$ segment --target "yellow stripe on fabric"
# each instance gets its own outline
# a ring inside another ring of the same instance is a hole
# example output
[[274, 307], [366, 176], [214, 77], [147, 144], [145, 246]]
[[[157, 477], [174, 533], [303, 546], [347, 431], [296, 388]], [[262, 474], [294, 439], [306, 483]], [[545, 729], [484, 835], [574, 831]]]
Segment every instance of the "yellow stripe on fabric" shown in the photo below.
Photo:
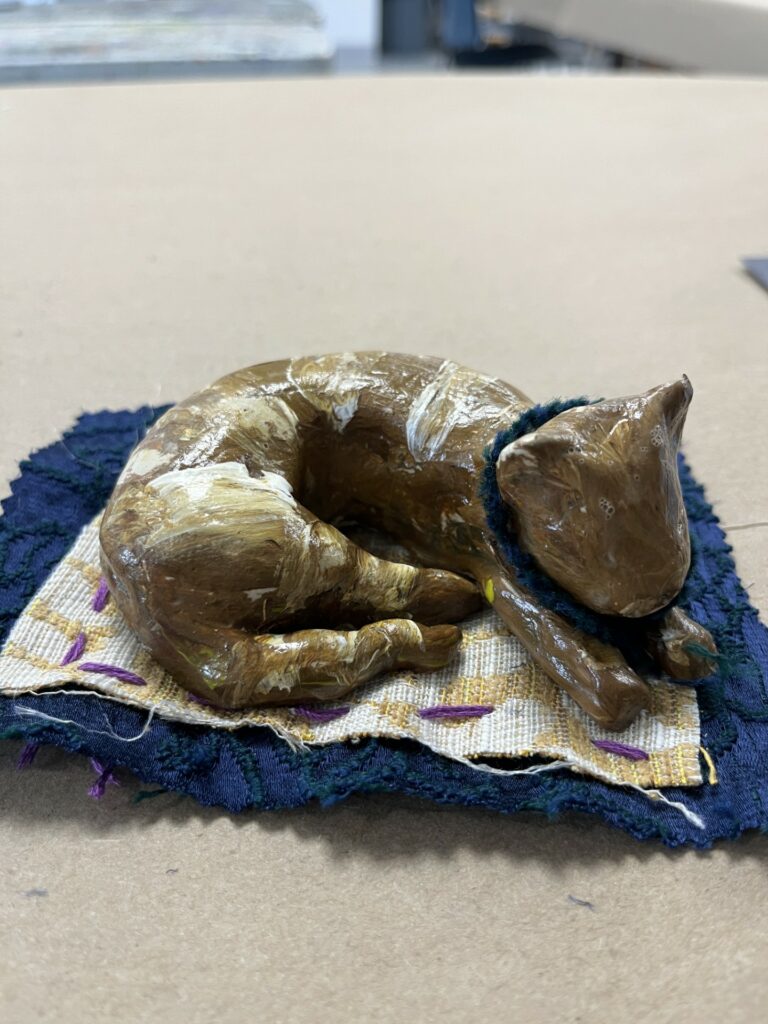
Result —
[[709, 770], [709, 776], [708, 781], [710, 785], [718, 785], [718, 777], [715, 764], [709, 752], [702, 745], [699, 750]]
[[80, 632], [86, 632], [90, 642], [95, 637], [102, 639], [114, 638], [117, 634], [119, 629], [119, 620], [113, 620], [112, 625], [102, 625], [90, 624], [86, 627], [81, 620], [70, 619], [51, 608], [47, 602], [39, 598], [30, 604], [25, 613], [38, 621], [44, 622], [60, 632], [69, 640], [73, 641]]

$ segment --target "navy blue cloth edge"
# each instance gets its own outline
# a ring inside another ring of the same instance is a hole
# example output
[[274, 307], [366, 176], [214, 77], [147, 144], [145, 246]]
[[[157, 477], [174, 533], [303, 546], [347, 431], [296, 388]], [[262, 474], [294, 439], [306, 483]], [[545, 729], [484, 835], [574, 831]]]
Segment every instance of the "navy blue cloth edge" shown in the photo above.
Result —
[[[641, 839], [655, 838], [670, 846], [686, 844], [707, 848], [714, 840], [768, 825], [768, 635], [743, 591], [717, 519], [683, 460], [681, 475], [702, 582], [689, 603], [690, 612], [711, 628], [732, 667], [701, 687], [702, 740], [716, 764], [720, 784], [664, 791], [702, 817], [707, 827], [700, 831], [678, 812], [638, 794], [562, 771], [538, 776], [499, 776], [483, 773], [443, 758], [414, 743], [374, 740], [294, 751], [265, 728], [252, 728], [230, 732], [155, 720], [140, 740], [127, 744], [108, 735], [136, 736], [146, 723], [146, 714], [137, 709], [73, 694], [0, 698], [0, 738], [20, 738], [53, 745], [99, 759], [100, 763], [129, 770], [143, 781], [233, 811], [298, 807], [314, 799], [329, 805], [357, 792], [399, 792], [443, 803], [478, 806], [506, 813], [532, 809], [554, 817], [567, 811], [589, 812]], [[163, 409], [144, 408], [137, 410], [85, 414], [60, 441], [33, 454], [22, 463], [0, 521], [0, 641], [45, 577], [71, 545], [80, 529], [103, 505], [130, 450]], [[18, 711], [25, 706], [80, 723], [76, 726], [32, 720]]]

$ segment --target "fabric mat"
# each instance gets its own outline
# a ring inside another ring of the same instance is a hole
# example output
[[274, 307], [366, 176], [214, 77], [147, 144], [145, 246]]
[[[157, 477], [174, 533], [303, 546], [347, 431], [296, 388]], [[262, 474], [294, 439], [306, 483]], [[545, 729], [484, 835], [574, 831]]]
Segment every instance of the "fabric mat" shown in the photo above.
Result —
[[[78, 693], [0, 698], [0, 735], [52, 743], [96, 757], [105, 765], [129, 768], [142, 779], [232, 810], [297, 806], [315, 798], [329, 803], [355, 792], [395, 790], [444, 802], [474, 804], [508, 812], [534, 808], [553, 815], [569, 809], [591, 811], [640, 838], [656, 837], [671, 845], [689, 843], [704, 847], [720, 836], [735, 836], [745, 828], [764, 827], [768, 819], [768, 699], [766, 687], [767, 637], [737, 578], [721, 529], [684, 463], [680, 467], [702, 585], [697, 589], [702, 598], [688, 609], [714, 632], [729, 667], [699, 690], [703, 744], [714, 761], [707, 785], [666, 790], [664, 795], [686, 807], [690, 817], [632, 791], [558, 771], [539, 775], [489, 775], [449, 760], [408, 741], [372, 740], [292, 750], [269, 730], [250, 726], [233, 731], [154, 720], [147, 727], [145, 711]], [[102, 413], [86, 416], [59, 443], [32, 456], [24, 465], [0, 521], [0, 640], [9, 629], [43, 580], [102, 506], [131, 447], [159, 411], [146, 408], [134, 413]], [[28, 716], [30, 707], [60, 721]], [[115, 737], [137, 737], [129, 744]], [[688, 819], [697, 815], [703, 828]]]
[[[566, 761], [572, 769], [612, 782], [652, 787], [700, 785], [698, 706], [693, 688], [654, 680], [652, 712], [643, 714], [619, 736], [601, 729], [540, 671], [491, 608], [462, 624], [463, 639], [459, 656], [443, 669], [429, 672], [397, 672], [381, 676], [334, 703], [297, 710], [285, 707], [230, 712], [200, 702], [174, 681], [138, 642], [100, 582], [98, 518], [83, 529], [76, 542], [19, 617], [0, 656], [0, 694], [15, 695], [77, 683], [173, 720], [228, 729], [265, 724], [291, 743], [326, 743], [370, 736], [414, 739], [449, 758], [491, 757], [522, 758], [533, 756]], [[618, 739], [649, 756], [635, 760], [600, 749], [592, 741]], [[126, 679], [86, 669], [94, 663], [130, 672]], [[478, 715], [450, 717], [450, 706], [458, 706]], [[339, 716], [324, 723], [312, 720], [324, 712]], [[442, 714], [438, 719], [419, 715], [430, 710]]]

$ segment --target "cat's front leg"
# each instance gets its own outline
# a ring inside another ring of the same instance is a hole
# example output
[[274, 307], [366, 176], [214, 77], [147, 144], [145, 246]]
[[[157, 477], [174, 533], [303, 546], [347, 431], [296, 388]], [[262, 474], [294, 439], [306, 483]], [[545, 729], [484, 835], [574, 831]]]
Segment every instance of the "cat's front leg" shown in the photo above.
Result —
[[537, 665], [572, 697], [581, 708], [605, 728], [619, 730], [626, 728], [641, 711], [650, 707], [651, 693], [649, 685], [629, 667], [619, 650], [587, 636], [539, 603], [533, 595], [513, 581], [510, 575], [499, 567], [486, 564], [475, 571], [486, 597], [510, 630], [527, 650]]
[[709, 632], [679, 608], [673, 608], [646, 633], [646, 648], [649, 654], [668, 675], [677, 680], [695, 680], [712, 674], [716, 668], [718, 655], [717, 648]]

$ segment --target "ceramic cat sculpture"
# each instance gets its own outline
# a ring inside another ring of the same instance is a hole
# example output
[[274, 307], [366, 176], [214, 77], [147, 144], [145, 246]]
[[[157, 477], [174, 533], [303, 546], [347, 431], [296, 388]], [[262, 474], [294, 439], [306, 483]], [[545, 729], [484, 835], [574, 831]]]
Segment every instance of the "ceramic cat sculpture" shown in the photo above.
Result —
[[[165, 412], [132, 453], [106, 510], [101, 527], [102, 564], [111, 592], [128, 623], [157, 660], [193, 693], [225, 708], [334, 699], [385, 671], [442, 667], [452, 658], [461, 637], [457, 624], [487, 600], [545, 673], [604, 727], [623, 729], [649, 702], [649, 687], [615, 647], [588, 634], [540, 600], [502, 549], [479, 491], [489, 444], [533, 406], [516, 388], [448, 361], [375, 351], [270, 362], [233, 373]], [[711, 673], [715, 648], [708, 633], [672, 604], [688, 573], [691, 547], [675, 457], [692, 390], [686, 377], [639, 396], [568, 408], [503, 447], [491, 469], [511, 534], [539, 571], [588, 611], [640, 624], [647, 633], [645, 646], [665, 672], [681, 680]]]

